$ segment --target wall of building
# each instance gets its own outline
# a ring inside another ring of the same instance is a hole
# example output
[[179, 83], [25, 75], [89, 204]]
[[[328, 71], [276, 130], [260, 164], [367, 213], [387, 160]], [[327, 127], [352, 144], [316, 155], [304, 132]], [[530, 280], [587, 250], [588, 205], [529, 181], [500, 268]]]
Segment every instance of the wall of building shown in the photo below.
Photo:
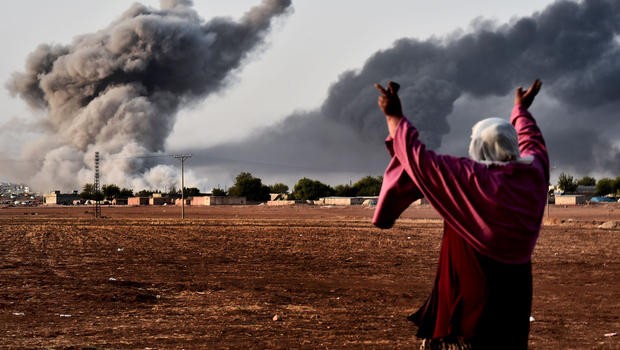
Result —
[[168, 198], [162, 197], [153, 197], [149, 198], [149, 205], [162, 205], [166, 204], [170, 202]]
[[149, 205], [149, 198], [147, 197], [130, 197], [132, 198], [128, 198], [128, 200], [127, 204], [131, 206], [148, 205]]
[[371, 199], [375, 199], [378, 197], [324, 197], [315, 202], [316, 204], [325, 205], [362, 205], [366, 200]]
[[76, 193], [70, 194], [63, 194], [58, 191], [53, 192], [44, 195], [44, 205], [73, 205], [74, 200], [78, 200], [81, 198]]
[[[246, 198], [244, 197], [217, 196], [201, 196], [197, 197], [192, 197], [189, 205], [202, 206], [225, 205], [243, 205], [247, 204]], [[179, 203], [176, 205], [180, 205], [180, 201]]]
[[582, 195], [563, 195], [559, 196], [555, 196], [555, 205], [574, 205], [585, 204], [586, 200], [586, 197]]
[[[181, 198], [177, 198], [176, 200], [175, 198], [174, 204], [177, 206], [181, 206], [182, 204], [182, 200]], [[184, 198], [185, 204], [187, 206], [191, 205], [192, 199], [194, 198]]]
[[268, 200], [267, 205], [272, 206], [285, 206], [299, 204], [307, 204], [307, 202], [306, 201], [298, 200], [275, 200], [273, 201], [269, 201]]

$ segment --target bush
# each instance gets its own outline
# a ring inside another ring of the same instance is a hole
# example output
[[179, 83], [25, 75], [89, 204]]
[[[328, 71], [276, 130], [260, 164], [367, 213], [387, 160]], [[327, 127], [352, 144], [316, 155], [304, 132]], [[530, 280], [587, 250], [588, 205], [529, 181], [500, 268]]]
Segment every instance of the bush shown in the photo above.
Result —
[[306, 178], [301, 178], [294, 187], [293, 194], [294, 198], [302, 200], [314, 200], [318, 199], [322, 197], [326, 197], [334, 195], [334, 189], [328, 185], [324, 184], [317, 180], [313, 180]]
[[235, 184], [229, 189], [229, 193], [231, 196], [244, 197], [249, 201], [265, 201], [269, 199], [269, 194], [270, 190], [268, 186], [263, 185], [261, 179], [254, 177], [248, 172], [243, 172], [236, 176], [235, 180]]

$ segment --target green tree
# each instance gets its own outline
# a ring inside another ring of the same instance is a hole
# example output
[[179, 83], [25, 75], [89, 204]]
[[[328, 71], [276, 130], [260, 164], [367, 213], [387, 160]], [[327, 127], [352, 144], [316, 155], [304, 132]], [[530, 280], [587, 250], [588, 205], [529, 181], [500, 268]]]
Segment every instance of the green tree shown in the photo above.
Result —
[[153, 191], [144, 189], [142, 190], [141, 190], [134, 195], [137, 197], [149, 197], [154, 193], [156, 193]]
[[354, 188], [351, 186], [347, 184], [343, 185], [342, 184], [334, 187], [334, 194], [335, 196], [344, 197], [352, 197], [356, 196], [356, 192]]
[[228, 193], [224, 190], [220, 188], [213, 188], [212, 191], [212, 196], [226, 196], [227, 194]]
[[584, 186], [595, 186], [596, 184], [596, 179], [593, 177], [589, 176], [585, 176], [583, 177], [577, 181], [577, 185]]
[[288, 193], [289, 188], [286, 184], [282, 183], [276, 183], [274, 184], [269, 186], [270, 190], [270, 193], [284, 194]]
[[199, 189], [195, 187], [190, 187], [192, 188], [185, 187], [184, 189], [184, 193], [183, 193], [185, 197], [198, 196], [201, 194]]
[[615, 178], [613, 182], [613, 186], [614, 192], [612, 192], [616, 195], [620, 195], [620, 176], [619, 176]]
[[181, 196], [181, 192], [178, 190], [177, 190], [175, 186], [172, 186], [168, 192], [168, 197], [173, 198], [180, 198]]
[[248, 172], [242, 172], [236, 176], [234, 185], [229, 189], [229, 193], [231, 196], [244, 197], [249, 201], [265, 201], [269, 199], [269, 193], [270, 191], [268, 186], [262, 184], [262, 180], [253, 176]]
[[315, 200], [324, 197], [332, 196], [335, 190], [328, 185], [324, 184], [317, 180], [313, 180], [303, 177], [305, 178], [300, 179], [294, 187], [293, 194], [296, 199], [305, 200]]
[[577, 184], [574, 180], [573, 176], [567, 174], [563, 172], [559, 175], [558, 182], [558, 187], [561, 191], [566, 192], [574, 192], [577, 188]]
[[382, 176], [373, 177], [371, 176], [366, 176], [358, 181], [352, 186], [354, 190], [355, 196], [378, 196], [380, 191], [383, 179]]
[[87, 200], [95, 199], [94, 198], [94, 184], [90, 183], [88, 183], [84, 185], [81, 192], [80, 193], [80, 198]]
[[119, 193], [118, 198], [127, 198], [132, 197], [134, 196], [133, 191], [133, 190], [125, 188], [122, 188]]
[[604, 196], [610, 194], [615, 193], [616, 191], [614, 187], [614, 180], [609, 178], [603, 178], [598, 180], [596, 184], [596, 194], [600, 196]]
[[103, 185], [102, 188], [102, 192], [105, 198], [109, 200], [116, 198], [118, 198], [119, 195], [121, 190], [117, 185], [113, 184], [109, 184], [107, 185]]
[[95, 191], [95, 189], [94, 184], [90, 183], [84, 185], [81, 193], [80, 194], [80, 198], [87, 200], [99, 200], [99, 201], [103, 199], [103, 195], [101, 191]]

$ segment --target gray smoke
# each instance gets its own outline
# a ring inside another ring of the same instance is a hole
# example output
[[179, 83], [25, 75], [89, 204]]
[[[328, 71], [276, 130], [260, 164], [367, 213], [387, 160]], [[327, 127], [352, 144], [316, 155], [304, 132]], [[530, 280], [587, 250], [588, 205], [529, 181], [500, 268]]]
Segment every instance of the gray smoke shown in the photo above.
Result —
[[40, 189], [48, 189], [51, 185], [69, 190], [92, 180], [94, 151], [99, 151], [103, 157], [102, 171], [105, 182], [137, 188], [162, 187], [168, 185], [172, 170], [160, 165], [155, 167], [148, 159], [135, 158], [134, 156], [164, 151], [165, 142], [172, 130], [179, 107], [197, 101], [225, 87], [230, 81], [230, 77], [248, 58], [249, 54], [263, 42], [274, 18], [285, 13], [291, 4], [291, 0], [266, 0], [249, 11], [238, 21], [227, 18], [214, 18], [205, 22], [192, 7], [192, 0], [162, 0], [159, 11], [136, 3], [106, 28], [97, 32], [76, 37], [70, 45], [41, 45], [29, 55], [24, 72], [14, 74], [7, 87], [13, 95], [18, 95], [32, 107], [46, 112], [46, 118], [40, 122], [45, 127], [45, 137], [23, 149], [23, 159], [32, 160], [34, 166], [22, 172], [33, 179], [30, 184]]
[[465, 156], [471, 127], [477, 120], [491, 116], [508, 117], [512, 104], [513, 91], [517, 86], [528, 84], [536, 78], [544, 80], [543, 93], [532, 108], [544, 131], [554, 167], [584, 174], [595, 172], [620, 173], [620, 127], [618, 111], [620, 104], [620, 0], [588, 0], [583, 2], [559, 1], [529, 17], [515, 19], [505, 25], [477, 19], [469, 32], [456, 34], [440, 39], [419, 40], [408, 38], [398, 40], [389, 48], [373, 54], [360, 70], [344, 72], [329, 90], [328, 97], [319, 109], [306, 113], [295, 113], [276, 125], [259, 131], [245, 141], [216, 146], [206, 152], [205, 164], [250, 161], [247, 166], [267, 173], [269, 168], [260, 166], [256, 160], [283, 165], [277, 171], [297, 170], [296, 166], [306, 166], [323, 173], [356, 172], [380, 174], [387, 163], [387, 155], [382, 144], [387, 132], [384, 119], [377, 106], [377, 93], [372, 83], [392, 80], [401, 83], [400, 97], [406, 114], [420, 130], [423, 139], [430, 148], [453, 151]]

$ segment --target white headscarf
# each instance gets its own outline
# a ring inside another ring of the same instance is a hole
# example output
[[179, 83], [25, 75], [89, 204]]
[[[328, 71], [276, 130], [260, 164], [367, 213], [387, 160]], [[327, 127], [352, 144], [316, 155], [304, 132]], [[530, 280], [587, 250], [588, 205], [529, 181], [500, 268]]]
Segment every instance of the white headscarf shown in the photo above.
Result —
[[514, 127], [508, 121], [498, 118], [489, 118], [480, 121], [473, 126], [469, 150], [469, 154], [472, 159], [484, 163], [489, 164], [493, 163], [502, 164], [515, 161], [528, 163], [532, 161], [529, 157], [525, 159], [520, 157], [517, 133]]

